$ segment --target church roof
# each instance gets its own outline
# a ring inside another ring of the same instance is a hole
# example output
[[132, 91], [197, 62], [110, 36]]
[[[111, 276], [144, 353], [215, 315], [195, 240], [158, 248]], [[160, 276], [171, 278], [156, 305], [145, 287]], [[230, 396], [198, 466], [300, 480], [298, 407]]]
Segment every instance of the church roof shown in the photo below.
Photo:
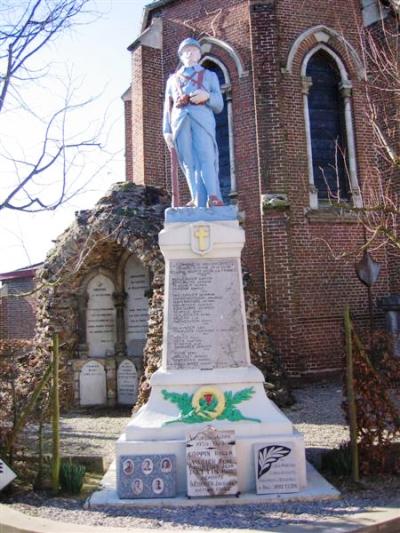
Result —
[[149, 20], [149, 16], [152, 11], [175, 1], [177, 0], [152, 0], [154, 1], [149, 4], [145, 5], [143, 15], [142, 26], [141, 31], [143, 32], [146, 28], [148, 24]]

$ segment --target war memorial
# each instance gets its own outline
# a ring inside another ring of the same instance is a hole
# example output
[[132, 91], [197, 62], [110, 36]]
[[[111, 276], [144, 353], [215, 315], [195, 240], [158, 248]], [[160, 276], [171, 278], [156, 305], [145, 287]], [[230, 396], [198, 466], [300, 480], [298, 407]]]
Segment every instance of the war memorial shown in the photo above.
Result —
[[164, 227], [159, 236], [159, 244], [165, 260], [165, 287], [162, 366], [151, 376], [151, 391], [149, 400], [132, 418], [116, 445], [116, 471], [109, 474], [110, 483], [102, 492], [93, 494], [89, 502], [90, 508], [105, 505], [143, 505], [144, 499], [153, 504], [172, 497], [180, 505], [200, 501], [226, 503], [228, 497], [238, 503], [247, 503], [258, 498], [289, 497], [304, 499], [335, 497], [338, 493], [314, 471], [307, 479], [303, 436], [294, 429], [292, 424], [265, 394], [263, 374], [250, 361], [241, 267], [241, 252], [245, 242], [245, 231], [240, 227], [237, 206], [224, 206], [218, 184], [218, 149], [215, 139], [215, 123], [213, 113], [221, 110], [222, 102], [217, 77], [198, 64], [201, 54], [199, 42], [189, 37], [180, 44], [179, 54], [183, 67], [168, 79], [164, 112], [164, 137], [185, 175], [191, 196], [190, 203], [180, 207], [176, 187], [172, 207], [165, 211]]

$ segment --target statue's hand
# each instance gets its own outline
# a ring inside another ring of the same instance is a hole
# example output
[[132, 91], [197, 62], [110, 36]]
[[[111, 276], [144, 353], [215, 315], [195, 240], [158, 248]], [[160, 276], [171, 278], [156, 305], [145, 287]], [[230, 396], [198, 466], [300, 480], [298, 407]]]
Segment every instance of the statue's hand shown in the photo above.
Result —
[[169, 149], [170, 150], [172, 150], [174, 148], [173, 135], [170, 133], [165, 133], [164, 136], [165, 141]]
[[209, 94], [206, 90], [199, 89], [195, 91], [190, 95], [190, 100], [192, 104], [202, 104], [206, 102], [209, 98]]

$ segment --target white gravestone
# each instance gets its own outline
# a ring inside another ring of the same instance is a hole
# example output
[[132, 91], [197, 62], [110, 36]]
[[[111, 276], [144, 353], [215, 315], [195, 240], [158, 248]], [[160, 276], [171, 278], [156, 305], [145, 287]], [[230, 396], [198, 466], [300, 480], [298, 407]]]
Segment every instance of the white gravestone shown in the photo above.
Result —
[[139, 260], [132, 255], [127, 262], [125, 270], [125, 289], [127, 293], [126, 311], [125, 313], [127, 354], [131, 356], [142, 356], [144, 347], [146, 341], [148, 326], [148, 299], [145, 292], [149, 289], [149, 281], [148, 274]]
[[86, 330], [87, 336], [88, 352], [90, 357], [104, 357], [114, 354], [114, 346], [116, 335], [116, 312], [113, 301], [114, 284], [109, 278], [102, 274], [98, 274], [89, 282], [87, 291], [88, 293], [87, 322]]
[[254, 446], [255, 458], [256, 480], [256, 486], [257, 494], [269, 494], [290, 493], [299, 491], [298, 467], [295, 450], [293, 442], [278, 442], [274, 443], [263, 444]]
[[0, 461], [0, 491], [10, 483], [16, 478], [16, 475], [1, 458]]
[[135, 366], [132, 361], [125, 359], [119, 364], [117, 372], [117, 383], [118, 399], [118, 403], [124, 405], [133, 405], [136, 401], [137, 397], [138, 383], [138, 379], [137, 372]]
[[192, 432], [187, 435], [186, 450], [187, 482], [187, 492], [189, 497], [198, 496], [213, 496], [238, 495], [238, 478], [235, 439], [235, 430], [218, 431], [211, 426], [207, 426], [203, 431]]
[[107, 400], [106, 385], [106, 374], [103, 366], [98, 362], [93, 360], [85, 364], [82, 368], [80, 374], [80, 403], [82, 406], [97, 405], [105, 405]]
[[168, 355], [167, 370], [184, 369], [197, 369], [202, 370], [227, 367], [232, 368], [246, 366], [245, 326], [241, 309], [238, 260], [233, 259], [210, 259], [206, 260], [174, 260], [170, 262], [168, 305], [168, 313], [169, 325], [167, 351]]

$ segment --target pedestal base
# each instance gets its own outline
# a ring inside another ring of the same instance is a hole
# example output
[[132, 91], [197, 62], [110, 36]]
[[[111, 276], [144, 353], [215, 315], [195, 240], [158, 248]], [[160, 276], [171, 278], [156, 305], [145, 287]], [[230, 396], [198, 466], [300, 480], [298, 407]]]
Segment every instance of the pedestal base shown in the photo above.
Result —
[[[303, 435], [295, 431], [290, 421], [265, 394], [262, 373], [255, 367], [251, 365], [247, 367], [232, 369], [217, 369], [199, 372], [185, 370], [170, 372], [159, 370], [151, 378], [152, 390], [149, 400], [132, 419], [116, 444], [117, 462], [121, 456], [150, 454], [172, 454], [176, 455], [177, 475], [177, 494], [186, 495], [186, 435], [188, 431], [195, 432], [203, 430], [208, 423], [218, 430], [235, 430], [238, 469], [238, 485], [240, 493], [256, 493], [255, 445], [289, 447], [295, 464], [295, 476], [298, 490], [303, 490], [307, 484]], [[215, 419], [202, 423], [189, 424], [175, 421], [179, 415], [179, 410], [176, 404], [164, 398], [163, 391], [172, 391], [176, 394], [192, 396], [201, 386], [217, 387], [225, 396], [245, 390], [253, 390], [252, 396], [238, 405], [241, 413], [245, 419], [236, 422]]]
[[304, 502], [311, 501], [332, 500], [340, 498], [340, 493], [317, 472], [313, 466], [307, 463], [306, 467], [307, 471], [307, 487], [296, 493], [286, 494], [277, 494], [259, 495], [252, 493], [242, 493], [237, 497], [194, 498], [190, 499], [183, 495], [179, 495], [175, 498], [143, 499], [119, 499], [116, 489], [116, 480], [115, 463], [113, 463], [104, 477], [102, 484], [103, 489], [92, 494], [85, 504], [85, 508], [90, 509], [100, 509], [104, 507], [126, 508], [161, 507], [183, 507], [203, 505], [213, 506], [228, 505], [262, 504], [271, 503], [293, 502], [297, 501]]

